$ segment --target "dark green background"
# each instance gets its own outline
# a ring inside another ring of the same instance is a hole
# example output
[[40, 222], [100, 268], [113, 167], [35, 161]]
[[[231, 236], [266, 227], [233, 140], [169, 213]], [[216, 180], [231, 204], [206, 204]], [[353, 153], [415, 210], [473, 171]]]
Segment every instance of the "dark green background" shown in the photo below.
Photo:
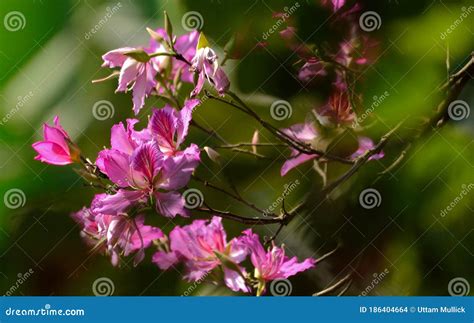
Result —
[[[168, 10], [176, 32], [182, 32], [181, 17], [189, 10], [199, 11], [204, 19], [203, 30], [211, 41], [223, 47], [235, 31], [244, 34], [243, 59], [226, 64], [233, 89], [249, 99], [262, 117], [281, 128], [302, 121], [309, 110], [324, 101], [329, 87], [327, 81], [304, 89], [295, 77], [297, 70], [294, 64], [296, 60], [275, 35], [270, 36], [268, 48], [255, 49], [253, 45], [274, 22], [271, 13], [293, 5], [294, 1], [121, 1], [122, 7], [90, 40], [83, 37], [117, 1], [31, 1], [1, 0], [0, 19], [12, 11], [21, 11], [27, 24], [19, 31], [9, 32], [0, 24], [0, 117], [7, 115], [23, 96], [33, 93], [31, 99], [0, 127], [0, 198], [13, 187], [22, 190], [26, 197], [25, 206], [13, 210], [0, 203], [0, 295], [16, 283], [18, 275], [32, 268], [34, 272], [18, 289], [14, 295], [91, 295], [93, 282], [99, 277], [109, 277], [115, 283], [115, 295], [181, 295], [190, 285], [175, 271], [161, 273], [148, 259], [134, 269], [128, 261], [120, 268], [113, 268], [107, 257], [91, 253], [79, 236], [79, 230], [68, 214], [89, 204], [93, 193], [69, 167], [56, 167], [36, 162], [30, 145], [41, 137], [41, 124], [59, 114], [63, 124], [86, 155], [93, 159], [102, 147], [108, 145], [110, 126], [132, 115], [130, 94], [114, 94], [116, 81], [91, 85], [91, 80], [106, 76], [109, 71], [100, 68], [102, 54], [114, 48], [146, 44], [148, 35], [144, 28], [162, 26], [162, 11]], [[420, 141], [400, 167], [374, 184], [374, 178], [397, 156], [404, 138], [410, 138], [424, 117], [429, 116], [443, 95], [435, 90], [447, 79], [446, 60], [448, 43], [452, 71], [465, 62], [473, 47], [473, 13], [444, 40], [439, 37], [460, 15], [470, 1], [401, 1], [363, 1], [364, 9], [377, 11], [382, 19], [382, 27], [369, 35], [379, 42], [376, 63], [365, 71], [358, 85], [366, 106], [371, 106], [373, 98], [387, 91], [390, 95], [374, 113], [379, 121], [367, 131], [374, 138], [378, 138], [404, 117], [410, 116], [410, 122], [399, 133], [386, 151], [386, 158], [368, 165], [328, 201], [298, 217], [280, 234], [278, 242], [284, 242], [290, 255], [318, 257], [342, 242], [342, 249], [315, 269], [292, 278], [294, 295], [307, 295], [322, 289], [353, 269], [354, 281], [348, 294], [357, 295], [370, 285], [375, 275], [387, 269], [390, 273], [371, 291], [370, 295], [448, 295], [448, 282], [455, 277], [463, 277], [472, 283], [474, 191], [470, 192], [445, 218], [439, 213], [460, 194], [463, 184], [474, 183], [473, 112], [468, 120], [451, 123]], [[246, 198], [265, 208], [281, 195], [285, 185], [297, 180], [301, 183], [286, 201], [291, 208], [307, 194], [321, 189], [321, 181], [309, 163], [281, 179], [278, 171], [285, 157], [276, 150], [263, 150], [272, 160], [259, 160], [226, 152], [222, 154], [223, 170], [203, 156], [204, 164], [199, 167], [198, 174], [226, 187], [229, 177]], [[230, 142], [249, 141], [258, 124], [225, 106], [208, 101], [193, 115], [197, 121], [215, 129]], [[341, 35], [332, 32], [330, 12], [321, 8], [316, 1], [299, 1], [301, 6], [292, 17], [300, 38], [315, 43], [332, 41]], [[228, 199], [191, 182], [190, 186], [202, 189], [209, 203], [248, 216], [256, 214]], [[281, 123], [270, 118], [269, 105], [278, 98], [292, 102], [293, 116]], [[381, 206], [369, 211], [358, 204], [359, 193], [366, 187], [374, 187], [382, 194]], [[115, 107], [115, 117], [102, 122], [93, 118], [92, 107], [98, 100], [109, 100]], [[227, 290], [202, 283], [193, 295], [231, 294]], [[187, 141], [210, 146], [217, 143], [193, 128]], [[171, 222], [149, 215], [167, 233], [175, 223], [189, 223], [180, 219]], [[225, 220], [229, 237], [235, 236], [246, 227]], [[144, 121], [151, 107], [164, 105], [153, 97], [139, 116]], [[473, 107], [472, 81], [460, 96]], [[258, 228], [261, 235], [271, 235], [275, 227]], [[264, 130], [261, 141], [275, 141]]]

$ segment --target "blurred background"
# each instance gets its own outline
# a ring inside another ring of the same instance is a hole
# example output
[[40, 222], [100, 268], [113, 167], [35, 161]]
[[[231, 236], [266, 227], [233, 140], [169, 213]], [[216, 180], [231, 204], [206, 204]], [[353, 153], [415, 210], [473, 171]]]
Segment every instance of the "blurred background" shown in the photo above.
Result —
[[[148, 45], [147, 28], [163, 27], [163, 9], [168, 12], [176, 34], [186, 32], [183, 17], [192, 10], [202, 15], [202, 28], [215, 48], [222, 48], [234, 36], [238, 45], [240, 59], [227, 61], [225, 69], [231, 79], [231, 88], [247, 100], [264, 119], [281, 128], [303, 121], [310, 109], [324, 103], [328, 95], [329, 80], [306, 86], [297, 79], [297, 57], [291, 53], [276, 33], [265, 39], [266, 46], [260, 46], [262, 34], [275, 24], [273, 12], [282, 12], [296, 4], [292, 1], [203, 1], [163, 1], [1, 0], [0, 5], [0, 243], [0, 294], [5, 294], [15, 285], [12, 295], [92, 295], [92, 284], [101, 276], [113, 281], [115, 295], [232, 295], [230, 291], [205, 283], [194, 285], [182, 280], [179, 271], [162, 272], [147, 259], [136, 268], [127, 259], [119, 269], [111, 266], [109, 258], [92, 252], [79, 236], [79, 229], [69, 214], [88, 204], [94, 193], [69, 166], [56, 167], [35, 161], [31, 144], [41, 137], [41, 125], [59, 114], [64, 127], [86, 155], [94, 160], [98, 151], [109, 144], [110, 126], [132, 115], [130, 94], [114, 94], [116, 80], [95, 84], [90, 81], [107, 76], [111, 72], [100, 68], [102, 54], [118, 47]], [[358, 92], [363, 95], [365, 107], [377, 105], [366, 125], [371, 124], [365, 133], [376, 140], [403, 118], [410, 117], [410, 122], [400, 130], [386, 149], [384, 159], [370, 163], [321, 204], [316, 197], [322, 186], [321, 179], [308, 163], [280, 178], [279, 170], [288, 152], [280, 149], [258, 150], [270, 158], [265, 160], [222, 150], [221, 166], [205, 157], [196, 174], [222, 187], [233, 183], [242, 195], [264, 209], [275, 203], [287, 187], [293, 187], [284, 202], [289, 210], [309, 194], [310, 206], [279, 234], [277, 243], [284, 243], [288, 253], [300, 257], [319, 257], [340, 245], [338, 250], [314, 269], [291, 278], [292, 295], [310, 295], [325, 288], [352, 272], [352, 281], [346, 295], [449, 295], [448, 285], [461, 281], [467, 292], [473, 281], [474, 225], [474, 113], [459, 121], [455, 121], [419, 140], [399, 166], [381, 178], [377, 175], [397, 158], [403, 143], [434, 110], [444, 95], [437, 89], [447, 80], [448, 70], [454, 71], [467, 61], [473, 48], [474, 9], [471, 1], [360, 1], [363, 11], [375, 11], [382, 18], [380, 27], [367, 35], [376, 41], [375, 63], [367, 68], [357, 83]], [[259, 129], [261, 142], [276, 142], [249, 117], [208, 99], [193, 116], [196, 120], [233, 143], [250, 141], [255, 130]], [[322, 7], [317, 0], [299, 0], [298, 7], [291, 16], [291, 24], [297, 28], [299, 38], [322, 45], [340, 38], [330, 9]], [[192, 181], [189, 185], [203, 191], [206, 201], [217, 208], [230, 210], [246, 216], [259, 215], [226, 197]], [[271, 120], [269, 105], [276, 99], [288, 100], [292, 106], [292, 116], [282, 121]], [[366, 188], [376, 189], [380, 195], [380, 206], [368, 209], [361, 206], [358, 195]], [[110, 102], [114, 112], [99, 121], [92, 113], [94, 105], [102, 99]], [[199, 130], [192, 129], [187, 141], [209, 146], [217, 143]], [[474, 85], [472, 80], [459, 96], [470, 108], [474, 106]], [[176, 224], [190, 223], [179, 218], [172, 223], [150, 215], [151, 221], [167, 232]], [[151, 107], [164, 105], [159, 99], [150, 98], [139, 116], [144, 126]], [[237, 223], [223, 221], [230, 238], [247, 228]], [[271, 236], [278, 226], [254, 227], [263, 236]], [[443, 37], [447, 29], [453, 30]]]

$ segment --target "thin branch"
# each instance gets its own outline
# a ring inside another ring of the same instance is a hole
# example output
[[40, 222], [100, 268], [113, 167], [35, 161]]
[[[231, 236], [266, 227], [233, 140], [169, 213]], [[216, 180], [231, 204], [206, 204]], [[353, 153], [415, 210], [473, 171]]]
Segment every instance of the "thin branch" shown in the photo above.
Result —
[[228, 211], [223, 211], [211, 208], [208, 206], [202, 207], [195, 210], [208, 213], [224, 218], [232, 220], [248, 225], [263, 225], [280, 223], [284, 220], [281, 218], [265, 218], [249, 217], [245, 217], [238, 215], [232, 213]]
[[238, 144], [233, 144], [218, 146], [214, 146], [213, 148], [229, 149], [241, 147], [250, 147], [254, 146], [261, 147], [259, 146], [266, 147], [288, 147], [288, 145], [283, 143], [237, 143]]
[[313, 296], [322, 296], [330, 293], [336, 290], [347, 281], [351, 278], [352, 274], [352, 272], [345, 276], [340, 280], [334, 284], [319, 292], [313, 294]]
[[314, 149], [308, 144], [296, 140], [264, 120], [254, 111], [247, 105], [236, 95], [231, 92], [227, 93], [241, 105], [239, 105], [234, 103], [213, 95], [209, 93], [205, 93], [209, 98], [224, 103], [237, 109], [245, 113], [253, 118], [257, 121], [266, 129], [270, 132], [276, 137], [283, 142], [302, 153], [307, 154], [318, 155], [317, 158], [320, 159], [327, 159], [337, 161], [341, 163], [347, 164], [351, 164], [355, 163], [352, 160], [342, 157], [334, 155], [328, 154], [326, 152]]
[[339, 244], [336, 248], [328, 252], [317, 259], [316, 260], [316, 264], [318, 264], [322, 262], [331, 256], [339, 250], [340, 246]]
[[[261, 214], [265, 213], [262, 209], [258, 208], [255, 204], [252, 203], [247, 201], [240, 196], [228, 191], [213, 184], [196, 176], [191, 177], [200, 182], [206, 186], [211, 188], [217, 191], [225, 194], [236, 200], [241, 203], [258, 212]], [[276, 216], [275, 214], [269, 214], [269, 216], [273, 217], [277, 217]]]
[[378, 143], [373, 149], [369, 150], [363, 155], [357, 159], [354, 165], [345, 173], [331, 183], [322, 190], [322, 193], [325, 195], [330, 194], [333, 190], [353, 176], [364, 164], [366, 164], [370, 157], [380, 152], [394, 133], [397, 131], [406, 120], [406, 119], [399, 123], [392, 129], [382, 137]]

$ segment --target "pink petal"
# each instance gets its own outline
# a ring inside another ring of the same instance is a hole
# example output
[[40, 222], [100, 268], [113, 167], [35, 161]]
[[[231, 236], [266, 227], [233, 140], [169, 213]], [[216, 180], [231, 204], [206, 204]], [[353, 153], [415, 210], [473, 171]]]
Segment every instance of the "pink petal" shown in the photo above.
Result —
[[250, 291], [246, 285], [245, 281], [241, 274], [240, 274], [235, 271], [228, 268], [224, 267], [224, 281], [227, 287], [236, 292], [240, 290], [243, 292], [250, 292]]
[[214, 86], [219, 93], [221, 95], [222, 95], [229, 89], [230, 83], [228, 78], [222, 68], [218, 68], [215, 73], [213, 77]]
[[112, 195], [104, 194], [95, 203], [93, 208], [93, 212], [98, 213], [106, 214], [115, 215], [125, 212], [128, 208], [134, 204], [143, 202], [146, 197], [142, 191], [130, 191], [121, 189], [116, 193]]
[[132, 154], [135, 147], [134, 143], [131, 139], [128, 132], [125, 129], [123, 123], [119, 123], [112, 126], [111, 133], [111, 147], [114, 149], [124, 153], [128, 155]]
[[152, 116], [149, 123], [149, 127], [150, 131], [156, 140], [161, 150], [165, 153], [175, 150], [174, 138], [177, 126], [178, 121], [177, 114], [176, 110], [168, 105], [167, 104], [164, 108], [160, 109], [154, 109]]
[[68, 144], [66, 140], [67, 136], [62, 128], [53, 127], [48, 125], [49, 124], [44, 124], [43, 132], [44, 134], [44, 141], [48, 142], [52, 142], [58, 145], [65, 151], [69, 153], [69, 148]]
[[66, 152], [61, 146], [57, 144], [52, 142], [41, 141], [33, 144], [32, 147], [38, 154], [34, 159], [47, 163], [55, 165], [65, 165], [73, 163], [69, 154], [69, 151]]
[[298, 166], [310, 160], [314, 159], [318, 156], [316, 155], [300, 154], [296, 156], [298, 157], [291, 158], [286, 161], [282, 166], [280, 172], [281, 176], [285, 176], [289, 171]]
[[138, 78], [140, 63], [136, 61], [132, 58], [128, 58], [124, 63], [121, 69], [118, 82], [118, 86], [116, 90], [118, 92], [126, 92], [127, 88], [130, 83]]
[[155, 192], [156, 204], [157, 211], [162, 215], [166, 217], [170, 217], [172, 218], [178, 215], [187, 217], [189, 212], [185, 207], [185, 201], [183, 197], [179, 193], [175, 192]]
[[190, 99], [185, 101], [184, 106], [181, 110], [180, 113], [180, 119], [178, 120], [177, 129], [177, 144], [178, 146], [183, 142], [185, 137], [187, 136], [189, 125], [192, 119], [192, 117], [193, 109], [200, 104], [200, 101], [196, 99]]
[[170, 190], [175, 190], [184, 187], [189, 181], [192, 174], [200, 161], [200, 150], [198, 146], [192, 143], [192, 145], [176, 155], [165, 159], [163, 163], [163, 174], [160, 182], [156, 185], [160, 188]]
[[146, 95], [147, 86], [147, 82], [148, 82], [146, 73], [140, 73], [137, 77], [135, 83], [133, 87], [133, 109], [135, 113], [135, 115], [137, 115], [141, 109], [143, 107]]
[[170, 267], [174, 265], [178, 262], [178, 258], [175, 252], [171, 252], [167, 253], [167, 252], [166, 252], [161, 251], [157, 252], [153, 255], [152, 262], [156, 264], [160, 269], [165, 270], [169, 269]]
[[129, 57], [128, 57], [123, 53], [135, 50], [135, 48], [129, 47], [123, 47], [125, 48], [121, 48], [110, 51], [103, 55], [102, 58], [104, 62], [102, 66], [111, 68], [118, 67], [122, 66], [124, 63]]
[[112, 149], [113, 150], [104, 150], [99, 153], [96, 163], [102, 173], [106, 174], [113, 182], [122, 187], [126, 187], [132, 185], [132, 180], [130, 172], [130, 159], [128, 155], [120, 151]]
[[132, 169], [136, 172], [133, 179], [135, 183], [141, 187], [145, 184], [151, 185], [162, 166], [162, 155], [158, 149], [155, 142], [151, 142], [142, 145], [138, 148], [137, 148], [131, 157], [131, 165]]

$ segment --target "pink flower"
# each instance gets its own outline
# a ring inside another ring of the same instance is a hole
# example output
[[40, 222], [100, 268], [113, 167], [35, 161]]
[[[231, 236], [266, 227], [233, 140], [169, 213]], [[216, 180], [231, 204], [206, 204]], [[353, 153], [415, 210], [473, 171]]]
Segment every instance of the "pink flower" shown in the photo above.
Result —
[[39, 154], [34, 159], [50, 164], [57, 165], [65, 165], [73, 163], [79, 160], [79, 155], [78, 148], [71, 142], [67, 133], [61, 126], [59, 122], [59, 116], [54, 116], [54, 126], [50, 126], [46, 124], [43, 125], [44, 140], [36, 142], [32, 145], [33, 149]]
[[[352, 154], [350, 158], [354, 160], [363, 155], [368, 151], [374, 148], [375, 146], [373, 142], [370, 138], [366, 137], [359, 137], [358, 139], [359, 145], [359, 147], [357, 151]], [[381, 151], [380, 152], [373, 155], [368, 159], [370, 160], [376, 160], [380, 159], [384, 157], [384, 153], [385, 152]]]
[[150, 134], [157, 142], [160, 149], [164, 154], [172, 156], [178, 152], [180, 146], [183, 142], [188, 132], [189, 125], [191, 121], [193, 109], [201, 102], [196, 99], [186, 101], [183, 108], [179, 112], [167, 104], [164, 108], [154, 110], [148, 126]]
[[346, 1], [347, 0], [321, 0], [321, 3], [325, 6], [330, 6], [332, 3], [333, 10], [334, 12], [338, 11], [341, 7], [343, 7]]
[[345, 86], [345, 83], [337, 83], [339, 84], [329, 98], [327, 103], [323, 106], [316, 110], [316, 114], [319, 121], [322, 125], [331, 127], [346, 126], [351, 125], [355, 118], [355, 114], [354, 112], [348, 96], [348, 92], [344, 89], [339, 88]]
[[[318, 136], [318, 134], [312, 123], [303, 123], [294, 125], [289, 128], [283, 130], [283, 132], [292, 138], [300, 142], [309, 144], [311, 145]], [[289, 171], [306, 162], [316, 159], [319, 155], [315, 154], [304, 154], [295, 149], [291, 148], [291, 153], [290, 157], [282, 166], [280, 172], [281, 176], [285, 176]], [[374, 148], [373, 142], [370, 138], [364, 137], [358, 137], [359, 146], [358, 148], [348, 159], [354, 160], [366, 153], [369, 150]], [[382, 151], [370, 157], [369, 160], [376, 160], [384, 157], [384, 152]]]
[[[313, 140], [317, 137], [317, 132], [312, 123], [303, 123], [294, 125], [289, 128], [283, 130], [283, 132], [292, 138], [300, 142], [304, 143], [311, 144]], [[291, 154], [289, 159], [282, 165], [280, 173], [281, 173], [281, 176], [285, 176], [290, 170], [310, 160], [316, 159], [317, 155], [313, 154], [304, 154], [295, 149], [291, 148]]]
[[259, 285], [257, 291], [257, 295], [263, 294], [265, 290], [265, 284], [270, 281], [277, 279], [285, 279], [298, 273], [314, 267], [316, 261], [309, 257], [299, 264], [296, 257], [290, 258], [285, 255], [284, 249], [274, 245], [266, 251], [260, 242], [257, 234], [253, 233], [251, 229], [243, 231], [243, 236], [238, 239], [238, 243], [247, 248], [250, 253], [250, 259], [255, 269], [254, 277], [259, 280]]
[[180, 194], [174, 191], [183, 187], [187, 184], [193, 171], [199, 162], [199, 149], [196, 145], [192, 145], [181, 154], [173, 158], [166, 158], [160, 151], [155, 141], [151, 141], [136, 147], [130, 155], [114, 149], [100, 151], [96, 164], [100, 170], [120, 187], [130, 187], [136, 191], [121, 190], [104, 201], [104, 207], [111, 207], [116, 210], [118, 205], [120, 211], [151, 196], [155, 197], [157, 211], [164, 216], [171, 217], [178, 215], [187, 216], [188, 212], [184, 207], [184, 200]]
[[156, 66], [153, 60], [140, 61], [127, 55], [132, 52], [141, 51], [147, 53], [152, 53], [153, 49], [140, 49], [129, 47], [125, 47], [114, 50], [108, 52], [102, 56], [104, 62], [102, 66], [112, 68], [119, 67], [121, 68], [119, 77], [118, 86], [115, 92], [127, 92], [130, 86], [133, 91], [133, 110], [137, 115], [142, 107], [143, 107], [145, 98], [150, 94], [156, 85], [155, 77], [158, 71]]
[[[168, 83], [162, 85], [174, 88], [173, 81], [178, 73], [180, 73], [182, 82], [193, 83], [193, 75], [190, 71], [186, 62], [175, 57], [165, 56], [157, 56], [152, 58], [152, 60], [155, 65], [157, 70], [167, 72], [170, 64], [169, 75], [162, 75], [167, 77], [164, 81]], [[192, 60], [195, 55], [199, 36], [199, 31], [192, 31], [188, 33], [177, 37], [174, 43], [174, 48], [177, 54], [181, 55], [188, 62]], [[160, 42], [152, 38], [149, 47], [153, 52], [168, 52], [167, 48]], [[164, 41], [169, 42], [169, 38], [166, 32], [163, 28], [159, 28], [154, 31]]]
[[[339, 52], [333, 57], [337, 62], [347, 67], [354, 66], [354, 68], [358, 65], [364, 65], [372, 61], [373, 53], [370, 52], [376, 47], [377, 43], [369, 38], [368, 36], [360, 34], [360, 28], [358, 24], [352, 23], [351, 24], [348, 37], [343, 41], [339, 45]], [[352, 14], [358, 10], [358, 8], [354, 8], [354, 12], [349, 12]]]
[[[161, 111], [156, 111], [148, 127], [141, 131], [135, 131], [134, 126], [139, 120], [128, 119], [126, 129], [122, 123], [113, 126], [111, 132], [111, 149], [102, 150], [96, 160], [96, 164], [100, 171], [120, 188], [115, 194], [104, 197], [101, 201], [100, 212], [109, 212], [113, 214], [127, 211], [132, 205], [142, 203], [151, 197], [155, 198], [157, 211], [164, 216], [171, 217], [178, 215], [188, 216], [188, 212], [184, 207], [184, 200], [177, 190], [183, 187], [188, 183], [192, 173], [200, 161], [200, 150], [194, 143], [182, 151], [176, 151], [186, 135], [191, 116], [191, 111], [197, 102], [191, 102], [179, 113], [170, 107], [164, 110], [162, 115], [173, 117], [161, 119], [155, 115], [161, 115]], [[177, 141], [166, 141], [171, 138], [177, 138]], [[171, 146], [160, 146], [161, 145], [169, 142]], [[172, 150], [172, 155], [168, 156]], [[161, 149], [165, 150], [166, 154]]]
[[298, 78], [304, 82], [308, 82], [310, 81], [317, 76], [323, 76], [327, 75], [327, 73], [325, 69], [325, 65], [320, 60], [315, 57], [310, 57], [306, 62], [300, 69], [298, 74]]
[[223, 95], [228, 89], [230, 85], [229, 81], [223, 69], [219, 67], [217, 55], [214, 50], [208, 47], [203, 47], [198, 49], [194, 57], [191, 62], [192, 64], [191, 70], [199, 75], [194, 89], [191, 94], [191, 97], [193, 97], [200, 93], [206, 80], [211, 84], [212, 84], [219, 94]]
[[[178, 37], [177, 38], [174, 46], [177, 53], [181, 54], [187, 61], [191, 61], [194, 57], [196, 53], [196, 49], [199, 36], [199, 31], [193, 31]], [[179, 70], [182, 72], [181, 76], [181, 80], [188, 83], [193, 83], [193, 73], [190, 72], [188, 66], [185, 62], [173, 58], [173, 78]]]
[[196, 281], [201, 279], [218, 266], [222, 266], [224, 273], [224, 280], [226, 285], [234, 291], [242, 290], [247, 293], [248, 289], [243, 278], [244, 273], [244, 269], [236, 265], [246, 258], [246, 251], [243, 246], [236, 244], [236, 238], [228, 243], [226, 240], [226, 234], [221, 223], [221, 219], [214, 216], [210, 222], [203, 220], [195, 220], [192, 224], [182, 227], [175, 227], [171, 232], [169, 236], [170, 242], [170, 252], [158, 251], [153, 257], [153, 262], [157, 264], [161, 269], [165, 270], [179, 262], [183, 262], [187, 272], [185, 276], [189, 281]]
[[140, 215], [134, 218], [130, 218], [123, 214], [117, 215], [96, 212], [96, 204], [99, 200], [103, 199], [105, 194], [97, 194], [93, 201], [91, 208], [84, 208], [71, 216], [82, 226], [82, 235], [91, 246], [98, 246], [104, 251], [111, 255], [111, 261], [114, 266], [118, 265], [120, 259], [120, 255], [127, 256], [136, 252], [134, 263], [136, 265], [144, 259], [144, 250], [150, 246], [153, 240], [160, 239], [164, 236], [160, 229], [155, 227], [144, 225], [144, 217]]

